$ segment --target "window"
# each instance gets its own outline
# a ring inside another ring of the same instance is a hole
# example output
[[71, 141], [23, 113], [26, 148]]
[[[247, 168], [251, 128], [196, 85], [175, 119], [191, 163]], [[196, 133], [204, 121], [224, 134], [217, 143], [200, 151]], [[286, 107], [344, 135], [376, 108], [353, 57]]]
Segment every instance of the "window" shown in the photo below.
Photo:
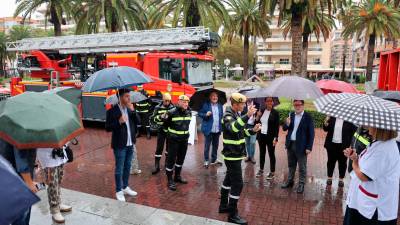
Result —
[[320, 58], [314, 58], [313, 60], [313, 64], [318, 65], [320, 64]]
[[167, 80], [172, 80], [172, 70], [179, 70], [179, 67], [182, 68], [182, 61], [179, 59], [167, 58], [163, 58], [159, 60], [159, 78]]
[[279, 63], [282, 64], [289, 64], [289, 59], [285, 58], [283, 59], [279, 59]]

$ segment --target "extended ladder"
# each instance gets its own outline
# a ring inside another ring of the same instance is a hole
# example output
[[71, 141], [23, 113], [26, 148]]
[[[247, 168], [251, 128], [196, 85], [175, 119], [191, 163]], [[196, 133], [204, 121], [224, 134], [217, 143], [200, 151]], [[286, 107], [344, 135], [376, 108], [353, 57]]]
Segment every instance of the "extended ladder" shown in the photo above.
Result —
[[208, 28], [202, 27], [191, 27], [187, 28], [177, 28], [135, 31], [108, 33], [101, 33], [85, 35], [76, 35], [55, 37], [39, 38], [29, 38], [7, 43], [7, 51], [20, 51], [43, 50], [50, 50], [57, 51], [62, 54], [87, 53], [115, 52], [124, 51], [139, 51], [172, 50], [197, 50], [205, 45], [209, 47], [216, 44]]

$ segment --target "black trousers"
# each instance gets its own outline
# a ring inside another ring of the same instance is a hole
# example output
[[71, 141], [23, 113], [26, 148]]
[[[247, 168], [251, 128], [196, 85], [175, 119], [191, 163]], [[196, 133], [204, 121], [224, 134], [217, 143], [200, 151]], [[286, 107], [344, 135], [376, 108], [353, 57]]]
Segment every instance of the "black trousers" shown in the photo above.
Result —
[[231, 188], [230, 189], [230, 196], [228, 197], [235, 199], [239, 199], [243, 186], [242, 169], [241, 164], [242, 160], [225, 160], [225, 164], [227, 168], [227, 170], [224, 181], [223, 182], [223, 187], [227, 189]]
[[375, 213], [371, 219], [366, 218], [362, 215], [355, 209], [349, 208], [347, 205], [344, 218], [343, 225], [396, 225], [397, 223], [397, 219], [389, 221], [378, 221], [378, 214], [376, 209]]
[[167, 141], [168, 149], [167, 164], [166, 169], [167, 173], [173, 171], [175, 166], [175, 172], [181, 171], [187, 151], [188, 141], [187, 139], [179, 140], [168, 138]]
[[146, 113], [138, 113], [141, 121], [141, 131], [145, 133], [146, 133], [148, 129], [150, 129], [149, 119], [150, 115], [147, 111]]
[[303, 152], [297, 151], [295, 141], [291, 141], [287, 150], [288, 160], [289, 173], [288, 174], [288, 181], [292, 183], [294, 179], [297, 166], [298, 164], [299, 170], [299, 183], [305, 184], [307, 171], [307, 155]]
[[167, 139], [167, 133], [162, 130], [164, 128], [160, 128], [160, 130], [157, 135], [157, 145], [155, 155], [156, 158], [161, 158], [164, 148], [164, 143], [166, 146], [166, 150], [165, 154], [167, 158], [168, 152], [168, 141], [166, 141]]
[[273, 174], [275, 171], [276, 163], [275, 150], [275, 146], [273, 146], [273, 140], [274, 138], [269, 136], [265, 134], [260, 134], [258, 140], [260, 152], [260, 169], [263, 170], [264, 170], [265, 159], [266, 153], [267, 148], [270, 162], [270, 170]]
[[327, 173], [328, 177], [332, 177], [336, 164], [336, 162], [338, 162], [339, 172], [339, 176], [340, 178], [344, 178], [346, 173], [347, 165], [347, 159], [343, 152], [344, 149], [342, 149], [342, 144], [332, 143], [331, 143], [327, 150], [328, 159], [327, 164]]

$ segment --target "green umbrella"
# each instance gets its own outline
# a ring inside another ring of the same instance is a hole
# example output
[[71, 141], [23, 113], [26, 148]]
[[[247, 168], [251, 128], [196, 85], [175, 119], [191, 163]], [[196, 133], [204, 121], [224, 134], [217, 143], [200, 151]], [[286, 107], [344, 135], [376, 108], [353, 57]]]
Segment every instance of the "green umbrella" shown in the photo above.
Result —
[[81, 103], [82, 93], [81, 89], [80, 89], [73, 87], [58, 87], [53, 89], [44, 91], [44, 93], [56, 94], [68, 101], [76, 105], [78, 105]]
[[27, 92], [10, 98], [4, 101], [0, 102], [0, 138], [5, 140], [19, 149], [36, 148], [60, 148], [67, 142], [83, 132], [83, 128], [79, 112], [75, 105], [65, 100], [57, 95], [53, 95], [44, 93], [30, 92]]

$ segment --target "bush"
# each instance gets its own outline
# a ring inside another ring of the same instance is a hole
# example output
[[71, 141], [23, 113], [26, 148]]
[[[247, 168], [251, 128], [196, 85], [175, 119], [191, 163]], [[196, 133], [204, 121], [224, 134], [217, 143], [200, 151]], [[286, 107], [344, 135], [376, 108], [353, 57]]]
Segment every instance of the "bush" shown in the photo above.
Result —
[[[279, 113], [280, 119], [280, 123], [282, 124], [284, 123], [286, 119], [293, 110], [290, 103], [288, 102], [284, 102], [277, 106], [276, 109]], [[314, 121], [315, 127], [318, 128], [322, 128], [322, 126], [326, 117], [326, 115], [316, 111], [315, 110], [305, 109], [306, 112], [310, 114]]]
[[233, 80], [238, 81], [242, 80], [242, 75], [234, 75], [232, 78]]

